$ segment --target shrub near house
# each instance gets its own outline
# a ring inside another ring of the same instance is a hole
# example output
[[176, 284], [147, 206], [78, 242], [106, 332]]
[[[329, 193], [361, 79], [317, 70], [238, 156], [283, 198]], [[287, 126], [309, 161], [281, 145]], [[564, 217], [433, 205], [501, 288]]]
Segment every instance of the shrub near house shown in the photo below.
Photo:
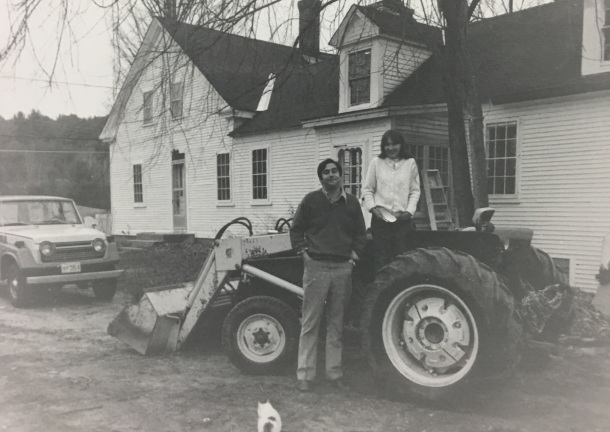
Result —
[[35, 292], [43, 289], [54, 288], [58, 289], [68, 284], [76, 284], [81, 288], [87, 288], [91, 285], [96, 297], [103, 300], [111, 300], [116, 292], [117, 278], [123, 271], [114, 269], [119, 259], [116, 245], [102, 232], [84, 225], [73, 201], [65, 198], [42, 196], [0, 196], [0, 280], [7, 281], [7, 289], [11, 303], [17, 307], [27, 306]]

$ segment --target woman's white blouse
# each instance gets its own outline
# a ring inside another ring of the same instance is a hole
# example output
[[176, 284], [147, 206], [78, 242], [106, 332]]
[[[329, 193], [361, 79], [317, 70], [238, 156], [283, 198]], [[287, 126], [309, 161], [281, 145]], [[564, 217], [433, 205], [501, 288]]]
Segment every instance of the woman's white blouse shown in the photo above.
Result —
[[394, 213], [407, 211], [414, 215], [420, 195], [420, 183], [418, 169], [414, 158], [395, 161], [389, 158], [382, 159], [376, 156], [369, 166], [362, 192], [365, 208], [369, 211], [378, 205]]

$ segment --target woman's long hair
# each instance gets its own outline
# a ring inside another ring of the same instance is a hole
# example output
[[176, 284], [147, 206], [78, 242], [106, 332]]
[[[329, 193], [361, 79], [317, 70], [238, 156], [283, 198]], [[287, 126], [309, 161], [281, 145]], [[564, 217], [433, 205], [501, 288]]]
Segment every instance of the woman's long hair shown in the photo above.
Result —
[[383, 159], [387, 158], [388, 156], [385, 150], [385, 146], [390, 138], [393, 143], [399, 143], [401, 147], [398, 155], [399, 159], [409, 159], [413, 157], [407, 148], [406, 142], [401, 132], [395, 129], [390, 129], [385, 132], [382, 137], [381, 142], [381, 152], [379, 157]]

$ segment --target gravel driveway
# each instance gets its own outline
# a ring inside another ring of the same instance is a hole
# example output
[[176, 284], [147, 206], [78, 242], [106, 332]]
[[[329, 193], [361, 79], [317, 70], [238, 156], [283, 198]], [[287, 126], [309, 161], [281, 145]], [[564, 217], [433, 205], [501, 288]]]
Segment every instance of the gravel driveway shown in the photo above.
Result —
[[121, 342], [106, 335], [106, 327], [122, 308], [128, 297], [119, 293], [112, 303], [101, 303], [88, 291], [66, 288], [62, 292], [45, 298], [31, 309], [14, 309], [4, 295], [0, 300], [0, 429], [13, 432], [128, 431], [256, 431], [256, 401], [271, 400], [282, 416], [285, 431], [450, 431], [455, 432], [498, 431], [610, 431], [610, 347], [578, 348], [560, 347], [551, 357], [539, 357], [523, 367], [506, 388], [484, 395], [464, 396], [465, 403], [453, 406], [432, 407], [383, 399], [377, 395], [375, 385], [355, 347], [346, 349], [346, 380], [350, 388], [346, 393], [332, 390], [322, 383], [311, 394], [301, 394], [296, 390], [293, 376], [255, 377], [241, 375], [226, 359], [215, 339], [198, 334], [184, 352], [144, 358]]

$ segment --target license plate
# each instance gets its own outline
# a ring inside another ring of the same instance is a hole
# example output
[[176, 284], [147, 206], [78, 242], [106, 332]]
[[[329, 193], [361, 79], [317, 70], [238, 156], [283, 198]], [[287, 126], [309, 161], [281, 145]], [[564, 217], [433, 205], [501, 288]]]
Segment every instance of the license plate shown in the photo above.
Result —
[[67, 263], [61, 264], [61, 272], [64, 273], [76, 273], [81, 272], [81, 263], [79, 262], [73, 262], [71, 263]]

